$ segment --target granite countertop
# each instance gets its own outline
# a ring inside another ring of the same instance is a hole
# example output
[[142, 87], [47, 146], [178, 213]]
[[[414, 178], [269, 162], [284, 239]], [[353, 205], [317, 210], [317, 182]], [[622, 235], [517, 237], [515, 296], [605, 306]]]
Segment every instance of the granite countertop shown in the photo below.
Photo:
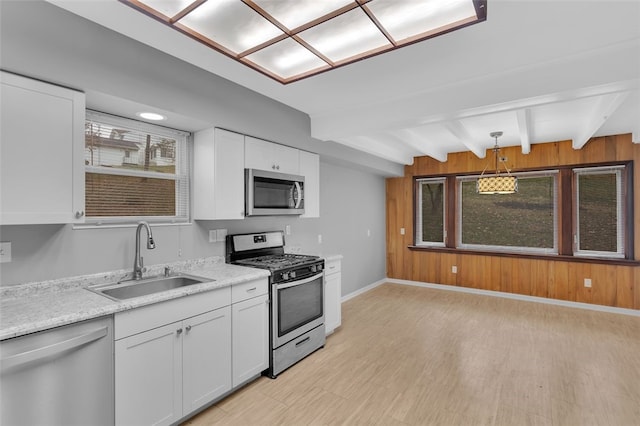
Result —
[[88, 289], [88, 286], [111, 283], [131, 278], [131, 272], [125, 270], [33, 283], [29, 283], [0, 289], [0, 340], [6, 339], [119, 312], [138, 307], [258, 279], [268, 277], [270, 273], [266, 270], [232, 265], [224, 263], [224, 259], [216, 257], [151, 266], [144, 277], [160, 276], [168, 265], [175, 273], [184, 273], [212, 281], [121, 301], [115, 301]]

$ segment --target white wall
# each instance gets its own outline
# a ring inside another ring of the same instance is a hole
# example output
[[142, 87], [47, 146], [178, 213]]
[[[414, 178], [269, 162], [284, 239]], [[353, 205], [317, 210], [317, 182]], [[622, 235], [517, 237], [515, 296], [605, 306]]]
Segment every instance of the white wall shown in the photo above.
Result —
[[[290, 226], [292, 235], [284, 236], [288, 250], [294, 248], [303, 253], [321, 255], [340, 254], [344, 255], [342, 271], [343, 294], [347, 294], [385, 277], [385, 203], [384, 178], [367, 173], [321, 162], [320, 174], [321, 196], [321, 218], [275, 217], [253, 217], [242, 220], [216, 221], [195, 221], [189, 225], [152, 227], [156, 248], [148, 251], [143, 244], [142, 253], [146, 265], [150, 265], [209, 256], [225, 256], [224, 243], [208, 243], [208, 230], [224, 228], [233, 233], [273, 230], [284, 230], [286, 225]], [[74, 229], [72, 225], [0, 226], [0, 239], [12, 242], [12, 262], [1, 265], [1, 282], [3, 286], [95, 273], [118, 269], [132, 269], [134, 256], [135, 227]], [[318, 235], [322, 235], [322, 244], [318, 243]]]
[[[151, 251], [143, 250], [146, 265], [216, 255], [224, 255], [224, 244], [208, 244], [208, 229], [227, 228], [230, 233], [284, 229], [285, 224], [292, 227], [286, 244], [309, 254], [343, 254], [343, 295], [381, 279], [385, 276], [385, 185], [383, 176], [368, 171], [388, 168], [384, 161], [342, 147], [334, 143], [315, 140], [310, 137], [309, 117], [305, 114], [71, 14], [47, 3], [36, 1], [1, 1], [0, 6], [0, 63], [2, 69], [89, 92], [96, 92], [161, 108], [217, 126], [321, 153], [321, 216], [318, 220], [287, 217], [266, 217], [232, 221], [195, 222], [191, 225], [153, 227], [157, 248]], [[74, 229], [69, 225], [39, 225], [35, 226], [0, 226], [0, 240], [12, 242], [12, 262], [0, 266], [0, 285], [10, 285], [132, 267], [134, 252], [134, 228]], [[317, 243], [320, 233], [324, 243]]]

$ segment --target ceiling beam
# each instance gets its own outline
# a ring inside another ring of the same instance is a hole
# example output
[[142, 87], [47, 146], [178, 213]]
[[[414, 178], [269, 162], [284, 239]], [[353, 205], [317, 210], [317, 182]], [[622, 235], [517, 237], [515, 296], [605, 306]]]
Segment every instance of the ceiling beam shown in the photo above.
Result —
[[586, 121], [583, 131], [575, 137], [573, 138], [572, 147], [577, 150], [582, 148], [589, 140], [627, 98], [631, 92], [626, 91], [610, 95], [601, 96], [597, 102], [590, 116]]
[[415, 131], [411, 129], [401, 129], [393, 133], [393, 136], [397, 138], [406, 144], [417, 150], [425, 155], [429, 156], [441, 162], [447, 162], [447, 153], [445, 149], [437, 149], [435, 144], [430, 144], [428, 140], [423, 136], [420, 135]]
[[526, 155], [530, 153], [531, 147], [531, 112], [530, 108], [525, 108], [516, 111], [518, 125], [522, 149], [522, 153]]
[[446, 129], [452, 134], [468, 149], [472, 152], [479, 158], [485, 158], [486, 154], [486, 150], [481, 147], [476, 143], [472, 143], [472, 138], [465, 126], [461, 122], [456, 120], [457, 121], [449, 121], [444, 124]]
[[383, 142], [379, 138], [368, 136], [355, 136], [353, 137], [337, 139], [334, 141], [351, 147], [394, 162], [402, 164], [412, 164], [414, 156], [404, 150], [396, 145], [392, 146], [391, 144]]

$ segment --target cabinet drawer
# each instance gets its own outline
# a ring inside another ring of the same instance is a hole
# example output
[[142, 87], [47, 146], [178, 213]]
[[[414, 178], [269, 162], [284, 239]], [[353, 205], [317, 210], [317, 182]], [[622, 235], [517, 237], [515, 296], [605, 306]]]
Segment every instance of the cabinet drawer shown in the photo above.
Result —
[[232, 299], [232, 303], [235, 303], [268, 293], [268, 279], [264, 278], [259, 280], [250, 281], [245, 283], [233, 285], [231, 288]]
[[328, 261], [325, 262], [325, 275], [331, 274], [333, 273], [337, 273], [341, 271], [341, 262], [338, 258], [338, 260], [334, 260]]
[[115, 315], [114, 325], [115, 339], [116, 340], [158, 327], [203, 313], [226, 306], [231, 305], [231, 287], [227, 287], [196, 294], [125, 311]]

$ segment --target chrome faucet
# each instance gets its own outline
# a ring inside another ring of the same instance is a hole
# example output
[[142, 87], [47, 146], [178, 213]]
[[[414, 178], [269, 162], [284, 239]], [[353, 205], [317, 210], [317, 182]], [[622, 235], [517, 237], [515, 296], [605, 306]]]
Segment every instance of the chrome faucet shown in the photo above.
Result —
[[142, 278], [142, 274], [144, 270], [143, 259], [140, 255], [140, 240], [141, 228], [146, 228], [147, 236], [147, 249], [154, 249], [155, 245], [152, 234], [151, 230], [147, 222], [142, 221], [138, 223], [136, 231], [135, 254], [133, 276], [135, 280], [139, 280]]

